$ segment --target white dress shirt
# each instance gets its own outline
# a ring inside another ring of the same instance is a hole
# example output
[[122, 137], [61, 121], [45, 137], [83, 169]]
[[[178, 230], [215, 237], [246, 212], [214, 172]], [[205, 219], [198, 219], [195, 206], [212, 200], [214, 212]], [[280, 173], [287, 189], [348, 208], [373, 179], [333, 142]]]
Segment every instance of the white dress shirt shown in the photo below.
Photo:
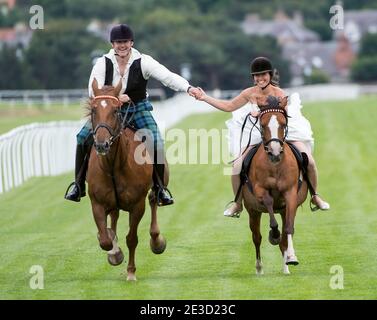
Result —
[[118, 63], [115, 54], [114, 49], [112, 49], [102, 57], [98, 58], [92, 70], [89, 80], [88, 88], [90, 97], [93, 97], [92, 82], [95, 77], [97, 81], [100, 89], [103, 86], [105, 81], [106, 67], [105, 57], [108, 57], [113, 63], [114, 68], [113, 75], [113, 87], [118, 84], [120, 79], [122, 79], [122, 94], [127, 87], [130, 67], [135, 60], [141, 58], [141, 68], [144, 79], [148, 80], [151, 77], [161, 82], [163, 85], [168, 87], [175, 91], [187, 91], [190, 85], [188, 81], [179, 75], [172, 72], [165, 67], [150, 56], [145, 54], [141, 54], [138, 50], [131, 48], [131, 55], [127, 64], [123, 77], [120, 74]]

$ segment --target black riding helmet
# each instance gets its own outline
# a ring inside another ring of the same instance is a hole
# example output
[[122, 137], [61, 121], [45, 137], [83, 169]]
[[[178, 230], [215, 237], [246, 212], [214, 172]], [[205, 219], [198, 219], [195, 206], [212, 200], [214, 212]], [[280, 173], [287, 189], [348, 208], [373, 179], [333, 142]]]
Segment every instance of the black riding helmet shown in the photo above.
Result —
[[265, 57], [258, 57], [254, 59], [251, 64], [251, 75], [254, 75], [268, 72], [272, 78], [273, 73], [273, 69], [271, 61], [267, 58]]
[[[270, 76], [270, 80], [268, 84], [263, 88], [261, 89], [263, 90], [267, 88], [269, 84], [276, 86], [280, 85], [279, 84], [279, 76], [276, 69], [274, 70], [271, 62], [268, 58], [264, 57], [257, 57], [252, 61], [251, 66], [251, 74], [252, 76], [268, 72]], [[276, 71], [276, 77], [273, 76]]]
[[112, 28], [110, 34], [110, 42], [125, 40], [130, 40], [134, 41], [134, 35], [132, 30], [128, 25], [124, 24], [119, 24], [121, 25], [117, 25]]

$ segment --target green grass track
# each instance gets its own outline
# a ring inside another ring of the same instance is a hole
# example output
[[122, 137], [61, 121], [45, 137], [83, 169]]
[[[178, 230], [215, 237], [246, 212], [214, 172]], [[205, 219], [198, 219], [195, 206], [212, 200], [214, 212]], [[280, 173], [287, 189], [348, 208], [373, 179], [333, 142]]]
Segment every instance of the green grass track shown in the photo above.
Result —
[[[0, 299], [377, 299], [377, 192], [377, 151], [375, 139], [377, 135], [377, 97], [370, 96], [354, 101], [308, 104], [302, 109], [312, 125], [316, 140], [315, 156], [320, 174], [320, 192], [331, 205], [330, 212], [310, 213], [307, 203], [297, 211], [294, 244], [300, 265], [290, 267], [291, 275], [283, 275], [280, 251], [268, 243], [268, 214], [262, 218], [262, 244], [261, 251], [265, 275], [255, 276], [255, 252], [248, 224], [247, 212], [243, 212], [240, 219], [225, 218], [222, 214], [224, 205], [232, 199], [230, 178], [222, 174], [223, 165], [172, 165], [170, 188], [175, 198], [176, 205], [159, 209], [160, 228], [167, 240], [167, 249], [163, 255], [154, 255], [149, 248], [149, 233], [150, 213], [148, 208], [139, 228], [139, 242], [136, 258], [138, 282], [126, 282], [125, 264], [114, 268], [107, 263], [106, 253], [99, 248], [88, 196], [79, 204], [63, 200], [63, 194], [72, 177], [72, 173], [57, 177], [31, 179], [22, 186], [0, 196], [0, 237], [1, 249], [0, 272]], [[229, 114], [217, 113], [189, 117], [176, 126], [185, 130], [191, 128], [223, 128]], [[31, 290], [29, 282], [33, 275], [29, 271], [32, 265], [41, 265], [44, 271], [44, 289]], [[128, 214], [122, 211], [118, 228], [119, 241], [128, 259], [125, 237], [128, 230]], [[340, 266], [344, 273], [344, 289], [330, 288], [332, 266]]]

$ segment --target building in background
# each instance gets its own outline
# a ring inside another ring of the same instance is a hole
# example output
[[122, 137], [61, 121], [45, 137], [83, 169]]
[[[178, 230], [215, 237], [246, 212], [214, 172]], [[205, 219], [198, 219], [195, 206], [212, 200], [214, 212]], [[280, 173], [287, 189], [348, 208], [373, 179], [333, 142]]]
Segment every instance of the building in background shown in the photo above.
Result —
[[[23, 23], [18, 23], [14, 25], [16, 26], [5, 28], [0, 28], [0, 50], [5, 45], [12, 48], [16, 48], [23, 49], [27, 47], [31, 40], [32, 36], [32, 30]], [[16, 0], [0, 0], [0, 17], [8, 15], [11, 10], [15, 8], [16, 4]]]
[[8, 14], [8, 12], [14, 8], [16, 4], [16, 0], [0, 0], [0, 10], [3, 15]]
[[10, 28], [0, 28], [0, 50], [5, 45], [8, 47], [14, 48], [23, 49], [27, 48], [31, 40], [33, 31], [24, 24], [22, 23], [17, 23], [14, 27]]
[[377, 32], [377, 10], [361, 10], [357, 11], [344, 11], [344, 29], [334, 31], [332, 41], [321, 41], [318, 34], [304, 27], [304, 17], [297, 11], [291, 19], [279, 10], [273, 20], [261, 20], [257, 14], [247, 15], [241, 26], [242, 30], [249, 35], [265, 36], [268, 35], [274, 37], [282, 48], [283, 57], [290, 62], [290, 69], [292, 77], [291, 85], [295, 86], [304, 84], [306, 77], [310, 77], [315, 70], [320, 72], [327, 76], [331, 82], [345, 83], [349, 81], [350, 68], [359, 51], [361, 38], [367, 32], [373, 33]]
[[283, 11], [277, 11], [273, 20], [261, 20], [258, 14], [251, 14], [246, 16], [245, 20], [241, 23], [241, 27], [245, 34], [249, 35], [264, 36], [271, 36], [277, 39], [277, 42], [281, 45], [292, 43], [297, 43], [318, 42], [320, 39], [318, 34], [304, 27], [302, 14], [297, 11], [292, 19], [287, 16]]

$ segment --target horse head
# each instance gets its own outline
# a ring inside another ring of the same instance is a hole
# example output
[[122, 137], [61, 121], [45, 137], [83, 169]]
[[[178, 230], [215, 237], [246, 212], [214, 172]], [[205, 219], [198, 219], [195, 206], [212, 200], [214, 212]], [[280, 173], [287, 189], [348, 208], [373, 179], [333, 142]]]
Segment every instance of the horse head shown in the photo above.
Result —
[[121, 80], [116, 87], [110, 86], [105, 86], [100, 89], [98, 87], [98, 83], [96, 79], [93, 79], [92, 86], [94, 97], [90, 101], [90, 113], [92, 124], [94, 142], [94, 146], [98, 154], [107, 155], [113, 142], [119, 137], [122, 131], [120, 108], [122, 104], [118, 98], [122, 85]]
[[277, 163], [281, 160], [284, 149], [284, 144], [287, 132], [287, 128], [288, 116], [285, 107], [287, 104], [288, 97], [280, 98], [272, 96], [261, 96], [256, 99], [261, 111], [259, 116], [263, 145], [268, 157], [272, 163]]

